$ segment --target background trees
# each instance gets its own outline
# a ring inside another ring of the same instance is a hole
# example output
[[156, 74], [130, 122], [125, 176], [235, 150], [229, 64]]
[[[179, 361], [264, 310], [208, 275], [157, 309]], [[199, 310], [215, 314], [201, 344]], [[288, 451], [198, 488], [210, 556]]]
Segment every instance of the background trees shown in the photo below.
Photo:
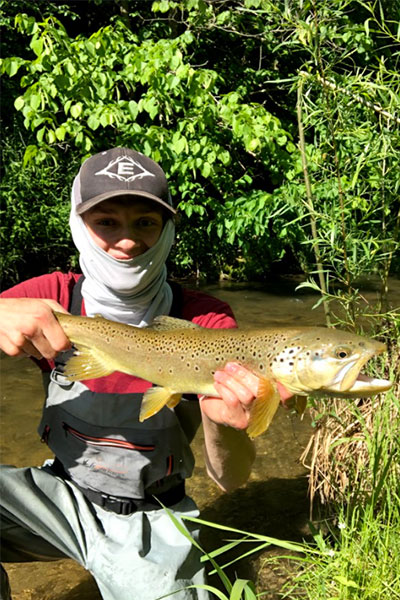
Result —
[[[3, 246], [2, 269], [6, 285], [25, 276], [74, 265], [74, 253], [67, 231], [69, 187], [82, 159], [111, 145], [126, 145], [140, 150], [162, 164], [168, 176], [174, 198], [182, 216], [172, 263], [174, 276], [227, 277], [262, 280], [272, 271], [323, 272], [327, 286], [332, 278], [349, 289], [360, 276], [376, 271], [385, 279], [389, 271], [399, 271], [398, 248], [399, 212], [398, 196], [399, 144], [399, 10], [394, 2], [266, 0], [97, 1], [56, 3], [4, 0], [2, 5], [3, 45], [3, 169]], [[299, 128], [304, 130], [303, 144], [299, 144]]]

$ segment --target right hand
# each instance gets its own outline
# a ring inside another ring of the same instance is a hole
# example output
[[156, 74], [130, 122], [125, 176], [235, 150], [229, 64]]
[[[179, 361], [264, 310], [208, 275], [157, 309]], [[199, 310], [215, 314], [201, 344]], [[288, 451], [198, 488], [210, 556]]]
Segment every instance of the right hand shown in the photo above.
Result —
[[71, 344], [54, 315], [53, 310], [69, 314], [57, 301], [49, 299], [23, 298], [1, 298], [0, 303], [0, 349], [10, 356], [20, 356], [25, 355], [37, 358], [53, 359], [59, 352], [70, 348]]

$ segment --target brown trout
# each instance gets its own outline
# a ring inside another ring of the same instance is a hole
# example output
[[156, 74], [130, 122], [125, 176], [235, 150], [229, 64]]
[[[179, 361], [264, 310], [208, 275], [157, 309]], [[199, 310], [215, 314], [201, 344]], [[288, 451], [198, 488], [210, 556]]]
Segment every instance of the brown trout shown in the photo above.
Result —
[[391, 381], [374, 379], [360, 374], [360, 370], [370, 358], [385, 351], [385, 344], [343, 331], [319, 327], [301, 327], [250, 329], [207, 329], [184, 320], [163, 316], [156, 318], [150, 327], [140, 328], [107, 320], [99, 316], [92, 318], [55, 313], [65, 333], [76, 349], [64, 368], [64, 375], [70, 382], [102, 377], [118, 371], [137, 376], [157, 385], [144, 393], [139, 419], [143, 421], [155, 414], [165, 406], [176, 407], [184, 393], [218, 396], [213, 384], [213, 374], [231, 361], [241, 363], [260, 377], [259, 390], [251, 411], [247, 432], [252, 439], [267, 429], [280, 403], [276, 382], [280, 382], [292, 393], [300, 396], [317, 395], [348, 397], [366, 397], [390, 389]]

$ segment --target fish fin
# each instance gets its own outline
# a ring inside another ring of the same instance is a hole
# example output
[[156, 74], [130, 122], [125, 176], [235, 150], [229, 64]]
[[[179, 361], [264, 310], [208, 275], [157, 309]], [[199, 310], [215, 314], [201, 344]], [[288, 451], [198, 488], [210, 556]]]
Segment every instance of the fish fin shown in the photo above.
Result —
[[161, 315], [154, 318], [148, 328], [154, 329], [158, 331], [180, 329], [194, 329], [201, 328], [200, 326], [190, 321], [184, 319], [180, 319], [164, 315]]
[[302, 418], [304, 414], [307, 404], [308, 399], [307, 396], [304, 396], [296, 395], [294, 399], [295, 400], [294, 405], [295, 410], [298, 415]]
[[150, 387], [144, 394], [140, 410], [139, 421], [142, 422], [157, 413], [166, 405], [172, 408], [177, 405], [180, 400], [181, 395], [166, 387]]
[[179, 403], [182, 397], [182, 394], [180, 393], [174, 393], [171, 397], [171, 399], [167, 402], [167, 406], [172, 409], [176, 407]]
[[257, 397], [252, 406], [251, 411], [249, 424], [247, 428], [247, 432], [250, 438], [256, 437], [267, 430], [279, 406], [281, 399], [278, 391], [272, 381], [262, 377], [260, 380]]
[[73, 356], [68, 360], [62, 371], [64, 376], [70, 381], [78, 381], [99, 378], [111, 374], [116, 369], [112, 368], [110, 369], [109, 363], [102, 362], [101, 358], [98, 354], [93, 352], [89, 347], [79, 345]]

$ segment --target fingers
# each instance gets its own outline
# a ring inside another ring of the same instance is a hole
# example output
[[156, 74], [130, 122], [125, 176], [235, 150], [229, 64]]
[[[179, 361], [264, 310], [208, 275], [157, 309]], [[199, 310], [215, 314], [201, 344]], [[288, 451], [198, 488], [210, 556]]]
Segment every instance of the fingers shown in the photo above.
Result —
[[246, 429], [249, 423], [251, 406], [255, 399], [257, 394], [259, 379], [256, 375], [244, 367], [236, 363], [228, 363], [223, 370], [216, 371], [214, 378], [214, 387], [221, 398], [204, 398], [201, 402], [202, 411], [211, 419], [217, 423], [227, 425], [239, 429]]
[[224, 386], [224, 395], [223, 398], [228, 402], [232, 404], [240, 403], [247, 407], [253, 402], [257, 394], [259, 379], [256, 375], [244, 367], [236, 363], [228, 363], [224, 369], [215, 373], [214, 379], [217, 384]]
[[27, 355], [39, 358], [53, 359], [57, 353], [70, 347], [70, 343], [54, 315], [52, 310], [66, 311], [57, 302], [50, 300], [20, 298], [16, 299], [1, 299], [0, 306], [0, 348], [10, 356]]

